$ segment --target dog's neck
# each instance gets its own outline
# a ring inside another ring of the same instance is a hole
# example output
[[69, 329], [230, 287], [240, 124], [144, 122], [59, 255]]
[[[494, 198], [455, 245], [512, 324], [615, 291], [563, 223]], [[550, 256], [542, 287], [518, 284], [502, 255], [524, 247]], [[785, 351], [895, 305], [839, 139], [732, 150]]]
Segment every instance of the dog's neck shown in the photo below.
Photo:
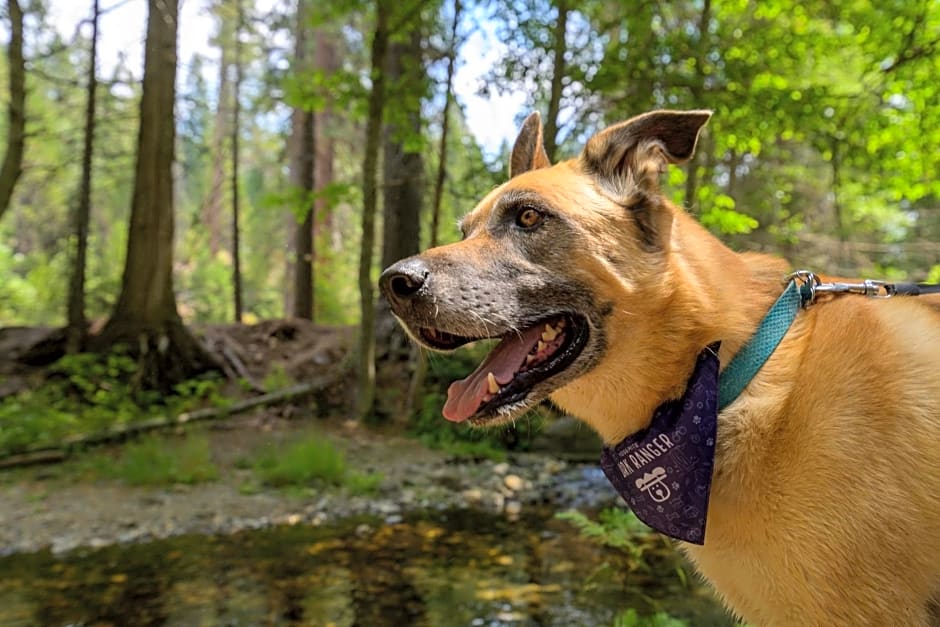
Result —
[[666, 278], [659, 290], [644, 301], [649, 305], [642, 311], [613, 311], [606, 327], [606, 354], [594, 369], [551, 395], [554, 402], [591, 425], [609, 446], [647, 426], [656, 407], [665, 401], [682, 395], [698, 354], [708, 344], [721, 341], [720, 362], [725, 366], [756, 330], [761, 320], [782, 290], [781, 279], [787, 269], [784, 260], [769, 263], [766, 256], [733, 252], [682, 211], [675, 209]]

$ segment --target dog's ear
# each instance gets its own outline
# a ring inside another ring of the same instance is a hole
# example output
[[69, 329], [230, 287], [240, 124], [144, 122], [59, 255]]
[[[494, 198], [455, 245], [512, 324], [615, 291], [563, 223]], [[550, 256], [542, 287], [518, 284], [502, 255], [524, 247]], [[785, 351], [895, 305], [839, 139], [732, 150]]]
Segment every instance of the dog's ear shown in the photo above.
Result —
[[644, 114], [608, 128], [592, 137], [587, 143], [580, 157], [583, 170], [596, 178], [616, 202], [627, 203], [636, 192], [657, 190], [659, 176], [669, 164], [683, 163], [693, 156], [700, 130], [711, 116], [711, 111], [704, 110], [682, 111], [661, 110]]
[[551, 166], [550, 161], [544, 147], [543, 138], [543, 130], [540, 115], [536, 110], [528, 116], [522, 126], [511, 152], [509, 174], [511, 178], [527, 171]]

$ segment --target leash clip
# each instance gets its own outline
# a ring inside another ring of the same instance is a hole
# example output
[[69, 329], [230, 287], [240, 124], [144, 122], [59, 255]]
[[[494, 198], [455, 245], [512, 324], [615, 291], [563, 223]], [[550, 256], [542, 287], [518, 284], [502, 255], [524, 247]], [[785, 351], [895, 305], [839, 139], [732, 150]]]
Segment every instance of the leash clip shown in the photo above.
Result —
[[806, 308], [814, 304], [819, 294], [834, 294], [849, 293], [862, 295], [872, 298], [886, 299], [896, 295], [896, 289], [894, 284], [879, 280], [866, 279], [860, 283], [831, 282], [825, 283], [813, 272], [806, 270], [800, 270], [790, 274], [786, 278], [787, 282], [792, 281], [799, 281], [802, 300], [801, 307]]

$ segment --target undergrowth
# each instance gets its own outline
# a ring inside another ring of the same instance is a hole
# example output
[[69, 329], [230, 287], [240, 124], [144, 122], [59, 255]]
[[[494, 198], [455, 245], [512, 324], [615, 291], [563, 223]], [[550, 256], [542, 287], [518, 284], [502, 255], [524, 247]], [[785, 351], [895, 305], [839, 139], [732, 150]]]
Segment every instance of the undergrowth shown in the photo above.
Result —
[[[279, 446], [271, 445], [266, 447], [249, 463], [242, 464], [252, 468], [256, 476], [264, 485], [282, 488], [303, 488], [321, 485], [343, 487], [355, 494], [372, 494], [376, 492], [384, 476], [379, 473], [362, 473], [349, 469], [344, 453], [322, 436], [314, 433], [307, 436], [300, 440]], [[245, 486], [242, 491], [251, 491], [251, 486]]]
[[[663, 581], [672, 576], [683, 589], [689, 587], [689, 578], [684, 568], [674, 562], [671, 548], [664, 537], [654, 532], [629, 510], [614, 507], [602, 510], [595, 520], [578, 511], [574, 510], [557, 513], [556, 518], [567, 521], [576, 527], [583, 536], [601, 545], [615, 549], [624, 557], [627, 571], [634, 571], [652, 574]], [[663, 612], [643, 616], [632, 608], [617, 615], [613, 627], [684, 627], [690, 623]]]
[[182, 438], [170, 436], [146, 436], [136, 441], [125, 444], [114, 457], [104, 453], [94, 453], [85, 457], [83, 465], [85, 469], [99, 476], [122, 481], [130, 485], [146, 486], [201, 483], [218, 479], [219, 471], [212, 458], [209, 440], [205, 434], [189, 434]]
[[123, 351], [117, 350], [106, 355], [84, 354], [65, 356], [49, 368], [46, 380], [36, 387], [0, 400], [0, 455], [10, 454], [35, 446], [54, 446], [62, 444], [66, 439], [101, 431], [156, 415], [172, 416], [204, 405], [223, 406], [225, 401], [220, 394], [220, 379], [208, 377], [189, 380], [174, 386], [174, 395], [164, 396], [154, 391], [138, 391], [133, 384], [137, 363]]
[[[634, 515], [631, 510], [612, 507], [601, 511], [595, 520], [576, 510], [572, 510], [559, 513], [555, 516], [574, 525], [582, 535], [602, 545], [617, 549], [626, 557], [629, 570], [650, 571], [653, 566], [651, 559], [669, 550], [665, 538], [654, 532]], [[681, 580], [685, 583], [686, 575], [680, 568], [678, 572]]]

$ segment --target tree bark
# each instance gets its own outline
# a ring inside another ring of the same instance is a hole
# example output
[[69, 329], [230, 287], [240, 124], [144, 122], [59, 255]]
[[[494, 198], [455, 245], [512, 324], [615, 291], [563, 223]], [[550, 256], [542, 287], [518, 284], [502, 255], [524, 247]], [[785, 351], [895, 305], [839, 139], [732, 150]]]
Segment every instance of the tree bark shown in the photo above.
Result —
[[[335, 133], [331, 131], [337, 121], [334, 117], [334, 104], [332, 94], [326, 93], [324, 110], [315, 113], [314, 118], [316, 133], [315, 141], [316, 155], [314, 166], [314, 180], [318, 189], [322, 190], [333, 183], [336, 140]], [[334, 35], [323, 28], [317, 34], [315, 62], [318, 69], [327, 75], [332, 75], [340, 69]], [[319, 236], [322, 231], [331, 232], [333, 213], [329, 198], [321, 194], [315, 201], [314, 213], [316, 218], [313, 224], [313, 246], [312, 257], [315, 270], [317, 266], [317, 256], [322, 254], [318, 246]]]
[[454, 99], [453, 86], [458, 40], [458, 30], [460, 17], [462, 9], [461, 0], [454, 0], [454, 13], [451, 31], [450, 47], [448, 51], [445, 90], [445, 99], [442, 112], [441, 131], [438, 154], [438, 166], [436, 175], [432, 206], [432, 220], [430, 236], [430, 247], [436, 247], [439, 242], [439, 225], [444, 185], [446, 180], [447, 152], [447, 146], [449, 126], [449, 113]]
[[[295, 317], [309, 319], [313, 318], [313, 239], [314, 207], [311, 199], [315, 186], [316, 127], [314, 113], [305, 105], [295, 106], [292, 115], [291, 160], [291, 183], [298, 191], [303, 204], [302, 221], [294, 211], [293, 246], [293, 294], [291, 314]], [[294, 60], [296, 72], [303, 72], [309, 69], [310, 59], [306, 1], [299, 0], [297, 8]]]
[[[397, 36], [389, 46], [386, 68], [389, 84], [394, 86], [393, 100], [396, 104], [395, 120], [386, 122], [383, 167], [383, 241], [381, 265], [386, 267], [403, 258], [416, 254], [420, 248], [420, 224], [424, 195], [424, 162], [420, 150], [410, 147], [415, 145], [414, 137], [420, 138], [422, 130], [421, 106], [427, 83], [422, 54], [422, 35], [419, 21], [415, 19], [405, 26], [406, 31]], [[408, 399], [409, 375], [415, 354], [414, 347], [392, 313], [387, 300], [379, 299], [376, 305], [376, 360], [382, 367], [382, 411], [396, 417], [404, 417]]]
[[240, 323], [242, 319], [243, 308], [240, 257], [239, 204], [240, 200], [239, 191], [239, 144], [240, 122], [240, 95], [242, 78], [241, 51], [240, 33], [244, 25], [244, 14], [241, 0], [237, 0], [236, 10], [237, 16], [234, 39], [235, 57], [234, 62], [235, 76], [233, 86], [231, 138], [231, 159], [232, 167], [231, 176], [232, 198], [232, 241], [234, 320]]
[[118, 344], [126, 345], [139, 362], [135, 383], [137, 387], [169, 392], [174, 384], [205, 371], [219, 368], [215, 361], [185, 328], [177, 310], [173, 286], [173, 250], [174, 216], [172, 166], [174, 158], [175, 136], [174, 104], [177, 57], [178, 0], [149, 0], [138, 144], [127, 251], [120, 295], [111, 317], [92, 347], [97, 350], [106, 350]]
[[84, 138], [79, 199], [74, 218], [74, 226], [75, 248], [69, 283], [66, 340], [66, 352], [72, 354], [82, 350], [87, 332], [87, 325], [85, 315], [85, 287], [87, 248], [90, 216], [91, 176], [93, 156], [97, 83], [96, 72], [97, 66], [96, 61], [99, 19], [99, 0], [92, 0], [92, 28], [90, 54], [87, 78]]
[[565, 69], [565, 63], [567, 23], [570, 11], [567, 0], [558, 0], [557, 5], [558, 15], [553, 35], [554, 43], [552, 76], [549, 103], [545, 126], [544, 139], [546, 152], [550, 160], [554, 162], [556, 157], [557, 147], [558, 121]]
[[15, 186], [22, 172], [22, 164], [25, 142], [25, 63], [23, 53], [23, 13], [17, 0], [8, 0], [8, 12], [10, 20], [10, 38], [8, 50], [9, 93], [7, 137], [6, 151], [0, 171], [0, 219], [9, 207]]
[[223, 230], [222, 217], [224, 209], [224, 201], [226, 177], [225, 166], [225, 141], [229, 137], [231, 80], [230, 23], [225, 7], [220, 4], [216, 10], [219, 22], [218, 44], [220, 52], [219, 81], [211, 152], [212, 170], [210, 186], [202, 208], [202, 221], [208, 233], [210, 250], [213, 259], [223, 246]]
[[396, 41], [389, 46], [386, 67], [388, 81], [403, 92], [394, 98], [398, 109], [395, 122], [386, 124], [383, 169], [383, 205], [384, 209], [382, 267], [386, 267], [403, 258], [418, 253], [420, 246], [420, 218], [424, 196], [424, 164], [421, 152], [408, 147], [414, 144], [413, 138], [422, 136], [421, 105], [426, 75], [423, 71], [420, 29], [415, 25], [402, 41]]
[[[430, 235], [430, 248], [438, 247], [439, 241], [439, 226], [443, 194], [447, 171], [447, 145], [449, 133], [449, 113], [454, 99], [453, 86], [458, 40], [458, 31], [462, 8], [461, 0], [454, 0], [454, 11], [451, 32], [450, 46], [447, 55], [447, 65], [445, 85], [445, 99], [442, 111], [441, 130], [438, 153], [438, 165], [435, 180], [432, 205], [432, 217]], [[426, 352], [419, 347], [415, 347], [415, 367], [410, 382], [406, 400], [405, 415], [414, 416], [421, 410], [421, 406], [428, 366], [428, 358]]]
[[358, 277], [361, 313], [358, 364], [358, 387], [359, 393], [358, 414], [361, 420], [372, 414], [375, 397], [375, 311], [372, 272], [375, 238], [375, 217], [377, 202], [377, 168], [385, 99], [385, 60], [389, 41], [388, 22], [389, 4], [383, 0], [376, 0], [376, 23], [371, 48], [371, 88], [368, 99], [368, 110], [362, 172], [363, 205], [359, 271]]

